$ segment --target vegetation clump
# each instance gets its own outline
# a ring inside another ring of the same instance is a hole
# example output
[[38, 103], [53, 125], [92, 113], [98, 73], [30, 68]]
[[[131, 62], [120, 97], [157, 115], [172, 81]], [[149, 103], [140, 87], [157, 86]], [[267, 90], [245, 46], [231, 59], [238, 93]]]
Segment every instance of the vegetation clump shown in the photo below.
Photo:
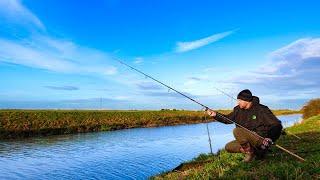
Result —
[[301, 111], [302, 111], [303, 117], [305, 119], [306, 119], [313, 116], [318, 115], [320, 114], [320, 98], [316, 98], [318, 99], [313, 99], [309, 101], [306, 105], [304, 105]]

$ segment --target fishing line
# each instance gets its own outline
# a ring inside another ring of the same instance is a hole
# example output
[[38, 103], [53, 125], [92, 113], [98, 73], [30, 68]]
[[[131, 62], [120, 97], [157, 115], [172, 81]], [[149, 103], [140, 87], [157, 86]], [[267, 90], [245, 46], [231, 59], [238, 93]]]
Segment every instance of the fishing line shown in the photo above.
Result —
[[204, 114], [205, 119], [207, 132], [209, 145], [210, 147], [210, 152], [213, 156], [212, 146], [212, 143], [210, 135], [209, 126], [208, 128], [209, 121], [207, 121], [207, 115], [205, 111], [204, 110], [205, 116]]

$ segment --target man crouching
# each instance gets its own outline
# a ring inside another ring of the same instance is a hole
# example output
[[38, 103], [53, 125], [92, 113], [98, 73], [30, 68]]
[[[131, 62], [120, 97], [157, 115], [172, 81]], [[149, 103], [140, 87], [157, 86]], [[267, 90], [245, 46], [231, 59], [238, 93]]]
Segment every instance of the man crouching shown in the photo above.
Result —
[[[245, 153], [246, 155], [244, 161], [248, 162], [253, 160], [256, 155], [260, 158], [263, 158], [269, 146], [278, 139], [281, 133], [282, 129], [281, 122], [277, 118], [270, 110], [267, 106], [260, 104], [258, 97], [252, 95], [249, 89], [245, 89], [238, 94], [237, 99], [238, 100], [237, 105], [230, 114], [226, 115], [219, 116], [212, 110], [207, 110], [208, 114], [218, 121], [227, 124], [231, 124], [235, 122], [245, 128], [242, 128], [237, 125], [233, 132], [235, 138], [236, 139], [226, 144], [225, 148], [227, 152], [234, 153]], [[228, 119], [232, 120], [233, 122], [229, 121]], [[249, 132], [249, 130], [253, 132]]]

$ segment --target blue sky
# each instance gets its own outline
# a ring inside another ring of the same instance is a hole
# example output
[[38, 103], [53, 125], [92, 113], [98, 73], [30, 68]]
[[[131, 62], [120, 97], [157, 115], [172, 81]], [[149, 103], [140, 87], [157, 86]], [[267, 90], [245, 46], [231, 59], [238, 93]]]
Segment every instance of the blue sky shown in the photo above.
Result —
[[106, 0], [78, 1], [74, 0], [64, 1], [1, 0], [0, 5], [0, 108], [48, 108], [87, 109], [158, 109], [165, 108], [188, 109], [202, 109], [198, 105], [158, 85], [118, 63], [117, 58], [145, 72], [187, 94], [212, 108], [232, 108], [235, 102], [220, 92], [217, 88], [235, 97], [240, 90], [248, 88], [256, 95], [260, 97], [262, 103], [272, 108], [284, 108], [299, 109], [308, 99], [320, 97], [319, 75], [320, 69], [320, 20], [318, 11], [320, 3], [316, 1], [270, 1], [264, 2], [242, 1], [142, 1]]

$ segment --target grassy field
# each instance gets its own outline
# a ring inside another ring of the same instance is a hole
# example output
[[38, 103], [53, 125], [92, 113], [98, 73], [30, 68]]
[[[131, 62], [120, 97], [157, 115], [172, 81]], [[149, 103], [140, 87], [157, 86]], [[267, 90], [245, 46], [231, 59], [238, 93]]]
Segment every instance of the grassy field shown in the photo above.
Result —
[[[203, 111], [166, 110], [154, 111], [124, 111], [90, 110], [0, 110], [0, 138], [15, 138], [37, 136], [86, 132], [116, 130], [120, 129], [144, 127], [171, 126], [173, 125], [201, 123], [205, 121], [205, 115]], [[301, 111], [281, 110], [277, 110], [273, 112], [278, 115], [299, 113]], [[230, 110], [217, 110], [220, 112], [225, 114], [230, 112]]]
[[[272, 146], [272, 152], [263, 160], [258, 160], [248, 163], [242, 162], [243, 156], [242, 154], [231, 154], [223, 150], [214, 155], [203, 154], [189, 162], [184, 163], [171, 172], [164, 173], [151, 178], [154, 179], [304, 179], [320, 179], [320, 114], [304, 120], [301, 124], [297, 124], [292, 127], [286, 129], [286, 131], [290, 132], [280, 138], [277, 143], [306, 159], [306, 162], [301, 163], [288, 154]], [[291, 135], [293, 134], [300, 136], [300, 140]]]

